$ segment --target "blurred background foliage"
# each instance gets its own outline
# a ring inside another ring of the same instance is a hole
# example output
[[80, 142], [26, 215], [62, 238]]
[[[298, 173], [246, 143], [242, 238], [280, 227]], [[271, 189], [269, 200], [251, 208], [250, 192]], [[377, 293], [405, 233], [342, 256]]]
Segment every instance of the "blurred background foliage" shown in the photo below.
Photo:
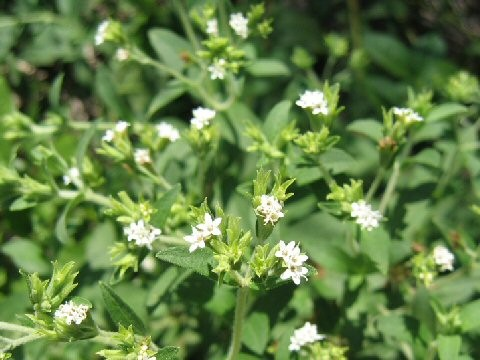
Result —
[[[436, 336], [462, 334], [461, 359], [479, 359], [479, 330], [478, 301], [480, 273], [476, 260], [479, 235], [478, 218], [468, 207], [478, 202], [480, 191], [480, 160], [478, 156], [478, 125], [469, 117], [450, 121], [459, 113], [478, 114], [479, 93], [474, 81], [480, 61], [480, 5], [479, 1], [414, 0], [340, 1], [279, 0], [266, 2], [267, 13], [274, 18], [274, 33], [266, 40], [255, 40], [255, 47], [246, 48], [252, 58], [273, 58], [285, 65], [277, 70], [241, 73], [248, 84], [237, 103], [222, 115], [232, 121], [243, 117], [259, 123], [281, 99], [294, 99], [315, 78], [341, 84], [340, 104], [346, 107], [334, 127], [346, 152], [330, 158], [329, 166], [342, 183], [352, 176], [363, 178], [367, 185], [373, 180], [378, 164], [377, 143], [380, 129], [372, 121], [381, 119], [381, 109], [407, 103], [409, 90], [417, 95], [431, 90], [433, 104], [455, 104], [458, 108], [437, 108], [432, 121], [415, 134], [411, 156], [402, 170], [397, 193], [388, 210], [388, 222], [380, 233], [388, 247], [379, 249], [366, 234], [360, 254], [355, 254], [347, 240], [352, 227], [316, 207], [329, 191], [318, 172], [291, 163], [290, 175], [298, 178], [292, 200], [287, 203], [288, 215], [274, 236], [300, 242], [318, 268], [318, 276], [302, 287], [284, 286], [266, 295], [256, 294], [254, 311], [247, 319], [244, 340], [246, 347], [242, 360], [266, 358], [288, 359], [288, 338], [301, 319], [316, 322], [321, 332], [336, 335], [341, 343], [350, 346], [349, 357], [367, 359], [428, 358], [433, 350], [428, 346]], [[182, 127], [188, 126], [191, 110], [200, 101], [183, 91], [172, 91], [169, 79], [152, 68], [113, 60], [114, 46], [95, 47], [93, 40], [98, 23], [107, 18], [120, 20], [135, 43], [148, 54], [156, 56], [155, 45], [149, 41], [149, 30], [164, 27], [184, 36], [175, 8], [168, 0], [103, 1], [97, 0], [18, 0], [0, 2], [0, 116], [17, 109], [39, 122], [60, 117], [80, 123], [97, 119], [154, 122], [167, 118]], [[55, 232], [64, 203], [55, 199], [15, 213], [8, 210], [13, 197], [2, 188], [0, 215], [0, 320], [11, 321], [29, 309], [26, 286], [18, 273], [18, 267], [45, 276], [50, 272], [50, 260], [75, 261], [80, 271], [78, 294], [91, 300], [95, 307], [94, 320], [106, 326], [110, 320], [102, 307], [97, 281], [109, 278], [111, 267], [107, 249], [121, 234], [121, 230], [92, 205], [84, 204], [70, 210], [67, 226], [73, 240], [62, 244]], [[161, 263], [151, 264], [147, 258], [140, 273], [114, 287], [149, 325], [154, 340], [161, 345], [179, 345], [189, 359], [217, 359], [227, 345], [235, 298], [233, 292], [199, 277]], [[242, 215], [245, 222], [254, 222], [248, 203], [234, 187], [253, 178], [258, 155], [244, 153], [249, 142], [237, 127], [223, 135], [218, 160], [207, 176], [227, 210]], [[441, 276], [429, 290], [414, 285], [407, 262], [412, 254], [441, 240], [455, 250], [457, 272]], [[18, 359], [90, 359], [98, 348], [85, 342], [55, 346], [39, 341], [16, 351]], [[139, 197], [146, 193], [145, 184], [101, 159], [94, 159], [105, 180], [98, 188], [106, 195], [125, 190]], [[0, 162], [34, 175], [31, 150], [43, 139], [31, 139], [20, 144], [0, 138]], [[173, 182], [189, 176], [193, 167], [184, 144], [172, 144], [161, 161], [166, 177]], [[73, 158], [80, 133], [69, 131], [51, 140], [65, 159]], [[448, 313], [457, 306], [464, 326], [461, 331], [439, 320], [438, 309]], [[249, 1], [234, 1], [235, 9], [248, 9]], [[302, 118], [298, 109], [291, 109], [296, 118]], [[190, 7], [203, 1], [188, 1]], [[475, 258], [465, 249], [474, 249]]]

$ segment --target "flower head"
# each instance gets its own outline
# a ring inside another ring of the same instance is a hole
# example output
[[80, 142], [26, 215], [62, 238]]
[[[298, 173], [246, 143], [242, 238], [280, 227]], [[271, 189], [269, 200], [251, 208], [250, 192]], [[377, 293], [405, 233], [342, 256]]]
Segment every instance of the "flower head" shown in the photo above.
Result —
[[55, 311], [54, 316], [56, 318], [63, 319], [70, 326], [73, 322], [77, 325], [81, 324], [87, 317], [87, 313], [89, 309], [89, 306], [84, 304], [75, 304], [71, 301], [61, 304], [57, 310]]
[[191, 244], [189, 248], [189, 252], [193, 252], [194, 251], [198, 248], [204, 248], [205, 246], [205, 242], [207, 239], [204, 232], [201, 231], [195, 227], [192, 227], [192, 234], [184, 236], [184, 240]]
[[236, 34], [244, 39], [248, 38], [248, 19], [241, 13], [230, 14], [229, 24]]
[[445, 246], [441, 245], [438, 245], [434, 248], [433, 253], [433, 257], [436, 265], [439, 267], [440, 271], [453, 271], [454, 256]]
[[199, 230], [203, 232], [203, 233], [207, 238], [211, 236], [217, 236], [221, 235], [221, 230], [220, 232], [219, 226], [222, 220], [222, 218], [218, 218], [212, 219], [211, 215], [208, 213], [206, 213], [204, 219], [204, 223], [199, 224], [195, 227]]
[[65, 185], [75, 184], [79, 183], [80, 179], [80, 172], [78, 168], [77, 167], [73, 167], [68, 169], [65, 175], [63, 175], [63, 181]]
[[113, 140], [115, 136], [115, 132], [113, 130], [109, 129], [105, 131], [105, 133], [103, 137], [102, 136], [102, 141], [109, 142], [113, 141]]
[[210, 125], [210, 120], [214, 118], [216, 114], [217, 113], [213, 110], [209, 109], [209, 108], [198, 107], [192, 111], [193, 117], [191, 120], [191, 125], [195, 128], [199, 130], [206, 126]]
[[258, 215], [264, 218], [264, 223], [265, 225], [269, 223], [274, 224], [281, 218], [284, 217], [284, 213], [282, 211], [282, 205], [276, 197], [272, 195], [261, 195], [261, 202], [259, 206], [255, 210]]
[[149, 349], [149, 345], [145, 343], [144, 343], [140, 346], [140, 350], [138, 351], [137, 360], [156, 360], [156, 355], [155, 357], [156, 352]]
[[144, 222], [144, 220], [139, 220], [137, 223], [133, 222], [129, 226], [124, 228], [124, 234], [127, 235], [127, 240], [135, 242], [137, 246], [146, 246], [148, 249], [152, 249], [151, 245], [161, 233], [160, 229], [156, 228], [149, 224]]
[[310, 109], [314, 115], [320, 114], [327, 115], [328, 113], [328, 104], [323, 92], [318, 90], [312, 91], [306, 90], [295, 103], [302, 108], [306, 109]]
[[117, 122], [115, 126], [115, 132], [122, 133], [126, 131], [126, 129], [131, 125], [128, 122], [121, 120]]
[[283, 259], [284, 265], [286, 266], [286, 270], [280, 275], [281, 280], [286, 280], [291, 278], [293, 282], [297, 285], [299, 285], [302, 277], [307, 279], [306, 274], [308, 273], [308, 269], [303, 266], [305, 261], [309, 258], [307, 255], [301, 253], [299, 246], [292, 241], [287, 244], [281, 240], [279, 243], [279, 250], [276, 251], [275, 256]]
[[152, 162], [149, 149], [145, 149], [141, 148], [142, 149], [135, 149], [134, 155], [134, 159], [137, 164], [142, 165]]
[[206, 33], [212, 36], [219, 36], [218, 23], [217, 19], [211, 19], [207, 21]]
[[356, 223], [360, 225], [362, 229], [365, 229], [369, 231], [373, 229], [378, 227], [382, 217], [381, 213], [378, 211], [372, 210], [371, 205], [367, 204], [364, 200], [360, 200], [351, 204], [351, 217], [356, 218]]
[[102, 141], [108, 142], [112, 142], [114, 139], [117, 133], [122, 133], [126, 131], [126, 130], [130, 125], [129, 123], [122, 120], [119, 120], [115, 125], [114, 130], [110, 129], [106, 130], [106, 131], [102, 138]]
[[165, 122], [162, 122], [156, 125], [156, 127], [157, 133], [160, 138], [167, 139], [171, 142], [174, 142], [180, 138], [180, 135], [178, 130], [170, 124]]
[[226, 60], [222, 58], [218, 59], [215, 59], [211, 65], [207, 68], [210, 73], [210, 77], [213, 81], [214, 80], [218, 79], [223, 80], [226, 74]]
[[103, 20], [105, 21], [101, 22], [97, 29], [97, 31], [95, 37], [95, 45], [99, 46], [100, 45], [104, 42], [105, 42], [106, 33], [108, 28], [110, 24], [110, 21], [108, 20]]
[[295, 330], [293, 335], [290, 337], [290, 341], [289, 350], [292, 351], [299, 351], [303, 346], [325, 339], [325, 335], [318, 334], [317, 326], [307, 321], [304, 326], [300, 328]]
[[118, 48], [115, 54], [115, 58], [119, 61], [125, 61], [129, 59], [130, 54], [128, 50], [124, 48]]
[[413, 110], [409, 108], [403, 108], [393, 107], [393, 112], [399, 119], [407, 124], [413, 123], [416, 122], [420, 122], [424, 120], [423, 117]]

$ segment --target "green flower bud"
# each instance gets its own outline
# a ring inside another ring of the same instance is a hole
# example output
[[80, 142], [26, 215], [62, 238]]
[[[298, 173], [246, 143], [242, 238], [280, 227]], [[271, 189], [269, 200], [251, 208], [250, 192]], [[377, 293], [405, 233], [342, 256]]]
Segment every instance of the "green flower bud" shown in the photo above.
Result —
[[455, 101], [459, 101], [465, 103], [480, 102], [480, 88], [478, 80], [476, 77], [465, 71], [460, 71], [449, 78], [445, 88], [445, 92], [447, 96], [451, 99]]
[[342, 57], [347, 55], [349, 46], [347, 38], [339, 34], [335, 33], [331, 33], [326, 35], [324, 41], [325, 39], [325, 44], [330, 55], [336, 58]]
[[308, 132], [297, 137], [294, 141], [306, 154], [314, 154], [316, 155], [321, 154], [333, 147], [341, 138], [338, 136], [329, 136], [329, 131], [327, 127], [323, 127], [319, 132], [314, 132], [308, 131]]
[[302, 47], [295, 47], [293, 53], [291, 57], [291, 61], [298, 67], [302, 69], [308, 69], [312, 67], [314, 65], [315, 61], [314, 57], [305, 49]]

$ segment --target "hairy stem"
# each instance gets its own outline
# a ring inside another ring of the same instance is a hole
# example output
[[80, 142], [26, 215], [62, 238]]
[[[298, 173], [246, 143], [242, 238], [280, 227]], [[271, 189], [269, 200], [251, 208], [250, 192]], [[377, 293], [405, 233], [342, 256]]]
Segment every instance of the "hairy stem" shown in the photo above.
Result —
[[10, 351], [18, 347], [41, 338], [45, 336], [37, 333], [32, 333], [27, 335], [26, 335], [16, 339], [12, 339], [6, 346], [0, 349], [0, 352], [5, 352]]
[[390, 199], [393, 194], [397, 184], [400, 173], [400, 164], [397, 160], [394, 164], [392, 173], [387, 184], [387, 186], [380, 203], [379, 210], [383, 215]]
[[372, 198], [375, 194], [384, 177], [385, 173], [386, 170], [384, 166], [381, 166], [377, 172], [377, 173], [365, 197], [365, 200], [368, 204]]
[[186, 11], [184, 7], [183, 1], [179, 0], [173, 0], [172, 2], [177, 12], [186, 35], [190, 42], [193, 46], [196, 52], [201, 49], [200, 44], [194, 31], [191, 23]]
[[34, 332], [35, 331], [33, 328], [6, 322], [0, 322], [0, 330], [10, 331], [15, 332], [20, 332], [30, 334]]
[[[105, 197], [105, 196], [94, 192], [90, 190], [86, 190], [84, 194], [85, 197], [85, 201], [89, 202], [94, 203], [101, 206], [109, 206], [111, 203], [109, 198]], [[57, 194], [60, 198], [64, 199], [69, 200], [73, 199], [80, 195], [80, 191], [70, 190], [59, 190]]]
[[318, 166], [322, 174], [322, 175], [326, 182], [330, 190], [333, 190], [333, 188], [336, 184], [337, 186], [336, 182], [329, 172], [320, 160], [318, 160], [317, 163]]
[[229, 351], [226, 360], [236, 360], [240, 351], [241, 346], [241, 342], [242, 332], [246, 310], [247, 301], [249, 292], [249, 287], [240, 287], [237, 291], [236, 304], [232, 334]]

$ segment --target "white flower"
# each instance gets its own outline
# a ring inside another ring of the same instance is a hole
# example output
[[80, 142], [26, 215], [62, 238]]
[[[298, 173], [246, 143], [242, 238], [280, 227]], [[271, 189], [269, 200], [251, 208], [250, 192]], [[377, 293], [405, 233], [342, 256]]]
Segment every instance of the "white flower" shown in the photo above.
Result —
[[351, 217], [356, 218], [356, 223], [360, 225], [362, 229], [365, 229], [369, 231], [373, 229], [378, 227], [381, 219], [382, 219], [382, 214], [378, 211], [372, 210], [371, 206], [363, 200], [359, 201], [351, 204]]
[[205, 241], [207, 238], [204, 233], [195, 227], [192, 227], [192, 234], [184, 236], [184, 240], [191, 244], [189, 248], [189, 252], [193, 252], [194, 251], [198, 248], [204, 248], [205, 246]]
[[[149, 347], [148, 345], [144, 343], [141, 346], [137, 356], [137, 360], [156, 360], [156, 356], [150, 356], [148, 352], [152, 353], [156, 353], [150, 350], [149, 352]], [[154, 355], [156, 354], [152, 354]]]
[[293, 282], [297, 285], [299, 285], [302, 277], [308, 280], [306, 276], [308, 272], [307, 268], [303, 266], [304, 262], [308, 259], [307, 255], [301, 253], [299, 246], [292, 241], [287, 244], [282, 240], [279, 242], [280, 248], [276, 251], [275, 256], [283, 259], [284, 264], [287, 268], [280, 276], [281, 279], [284, 280], [291, 278]]
[[134, 159], [137, 164], [142, 165], [149, 163], [151, 163], [151, 160], [150, 153], [149, 149], [135, 149], [134, 155]]
[[236, 13], [230, 15], [229, 25], [230, 25], [236, 34], [244, 39], [246, 39], [248, 35], [248, 19], [244, 17], [242, 13]]
[[95, 43], [98, 47], [100, 45], [105, 41], [105, 37], [107, 29], [110, 23], [108, 20], [105, 20], [98, 26], [97, 31], [95, 37]]
[[106, 142], [112, 142], [115, 136], [115, 132], [113, 130], [109, 129], [107, 129], [103, 137], [102, 136], [102, 140]]
[[127, 235], [127, 240], [135, 242], [137, 246], [145, 246], [149, 249], [152, 249], [151, 245], [161, 233], [161, 230], [152, 226], [149, 224], [144, 222], [144, 220], [139, 220], [137, 223], [133, 222], [129, 226], [124, 228], [124, 234]]
[[209, 108], [198, 107], [192, 111], [193, 115], [193, 117], [191, 120], [191, 125], [195, 128], [199, 130], [206, 126], [210, 125], [210, 120], [214, 118], [216, 114], [217, 113], [213, 110], [209, 109]]
[[119, 61], [124, 61], [128, 60], [129, 56], [130, 55], [128, 50], [124, 48], [118, 48], [115, 54], [115, 58]]
[[213, 36], [219, 36], [218, 23], [217, 19], [212, 19], [207, 21], [206, 33]]
[[180, 138], [180, 135], [178, 130], [170, 124], [165, 122], [162, 122], [158, 124], [157, 123], [156, 128], [159, 137], [162, 138], [167, 139], [171, 142], [174, 142]]
[[89, 309], [89, 306], [82, 304], [75, 304], [71, 301], [61, 304], [54, 314], [55, 318], [63, 319], [70, 326], [73, 322], [77, 325], [81, 324], [87, 317], [87, 313]]
[[63, 177], [63, 181], [65, 185], [75, 184], [76, 186], [80, 181], [80, 172], [78, 168], [77, 167], [73, 167], [69, 169], [68, 169], [66, 174]]
[[326, 115], [328, 114], [328, 104], [323, 92], [318, 90], [312, 91], [306, 90], [295, 103], [302, 108], [307, 109], [311, 109], [313, 115], [321, 114]]
[[278, 199], [272, 195], [261, 195], [261, 203], [255, 210], [257, 214], [264, 218], [264, 223], [265, 225], [269, 223], [274, 224], [281, 218], [284, 217], [284, 213], [282, 211], [282, 206]]
[[440, 271], [453, 271], [454, 256], [446, 247], [442, 245], [439, 245], [434, 248], [433, 253], [433, 257], [436, 264], [440, 269]]
[[303, 346], [325, 339], [325, 335], [318, 334], [317, 326], [307, 321], [304, 326], [300, 328], [295, 330], [293, 335], [290, 337], [290, 341], [289, 350], [292, 351], [299, 351]]
[[210, 73], [210, 78], [213, 80], [220, 79], [220, 80], [224, 79], [224, 78], [226, 74], [226, 60], [222, 58], [218, 59], [215, 59], [213, 62], [207, 69]]
[[402, 108], [394, 107], [393, 109], [393, 113], [407, 123], [418, 122], [420, 122], [424, 120], [422, 116], [421, 116], [416, 112], [409, 108]]
[[128, 122], [121, 120], [117, 122], [115, 126], [115, 132], [121, 133], [125, 131], [131, 125]]
[[204, 219], [204, 223], [199, 224], [195, 227], [202, 232], [206, 238], [210, 237], [211, 236], [217, 236], [221, 235], [221, 230], [220, 232], [219, 226], [222, 220], [222, 218], [218, 218], [212, 219], [211, 215], [208, 213], [206, 213]]

